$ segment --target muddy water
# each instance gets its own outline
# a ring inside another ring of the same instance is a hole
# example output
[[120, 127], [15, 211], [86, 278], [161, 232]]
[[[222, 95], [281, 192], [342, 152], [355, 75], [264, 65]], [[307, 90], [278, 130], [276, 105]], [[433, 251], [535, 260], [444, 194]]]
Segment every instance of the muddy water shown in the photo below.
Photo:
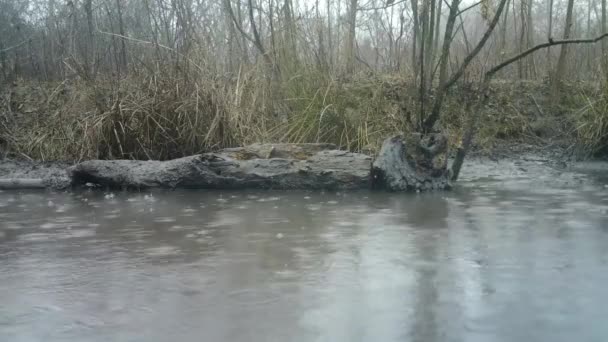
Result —
[[531, 182], [515, 177], [507, 181], [492, 179], [465, 180], [456, 191], [446, 194], [393, 195], [368, 193], [232, 192], [78, 193], [0, 192], [0, 341], [433, 341], [608, 341], [608, 193], [602, 184], [576, 182], [559, 184]]

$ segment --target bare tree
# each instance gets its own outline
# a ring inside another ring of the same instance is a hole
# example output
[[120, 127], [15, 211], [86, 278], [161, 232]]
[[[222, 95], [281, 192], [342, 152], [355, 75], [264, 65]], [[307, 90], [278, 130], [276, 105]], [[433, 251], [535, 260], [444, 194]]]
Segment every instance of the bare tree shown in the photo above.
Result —
[[419, 77], [418, 76], [418, 71], [417, 64], [418, 66], [417, 58], [417, 54], [418, 42], [420, 39], [420, 26], [419, 21], [418, 0], [411, 0], [411, 9], [413, 20], [413, 34], [411, 56], [412, 54], [411, 66], [414, 71], [415, 78]]
[[431, 114], [426, 119], [422, 125], [422, 129], [427, 132], [432, 130], [440, 116], [443, 103], [445, 96], [450, 87], [454, 85], [462, 76], [472, 61], [480, 52], [492, 34], [495, 28], [498, 23], [506, 4], [508, 0], [501, 0], [495, 14], [482, 38], [474, 49], [465, 57], [463, 62], [454, 74], [449, 79], [447, 75], [449, 52], [455, 19], [459, 15], [458, 10], [459, 0], [454, 0], [451, 7], [445, 32], [444, 43], [442, 50], [441, 65], [440, 69], [439, 84], [436, 97]]
[[[568, 53], [568, 44], [564, 44], [559, 47], [561, 48], [559, 57], [552, 81], [554, 91], [558, 90], [563, 77], [566, 71], [566, 61]], [[564, 40], [568, 40], [570, 38], [572, 25], [573, 25], [573, 14], [574, 0], [568, 0], [567, 10], [563, 38]]]
[[346, 41], [345, 53], [346, 65], [346, 71], [351, 74], [354, 70], [355, 54], [356, 54], [355, 49], [356, 45], [355, 41], [356, 37], [356, 24], [357, 14], [358, 0], [350, 0], [349, 4], [348, 13], [348, 33]]
[[[607, 27], [607, 13], [606, 0], [601, 0], [601, 32], [604, 33], [608, 32]], [[607, 62], [608, 54], [608, 46], [606, 41], [602, 39], [601, 52], [602, 54], [601, 59], [604, 72], [608, 75], [608, 61]], [[607, 75], [606, 78], [608, 79]]]
[[[549, 40], [553, 39], [553, 11], [554, 7], [553, 4], [554, 0], [549, 0], [548, 5], [548, 23], [547, 40]], [[546, 63], [548, 63], [549, 64], [547, 69], [551, 72], [552, 68], [551, 63], [551, 47], [547, 47]]]
[[461, 145], [457, 151], [456, 157], [452, 165], [452, 180], [457, 180], [465, 157], [471, 146], [472, 142], [484, 105], [487, 104], [489, 97], [488, 91], [490, 82], [497, 73], [504, 68], [530, 55], [539, 50], [558, 45], [562, 47], [567, 45], [582, 44], [591, 44], [605, 40], [608, 36], [607, 32], [595, 38], [587, 39], [579, 39], [551, 40], [546, 43], [539, 44], [502, 62], [485, 72], [483, 81], [480, 88], [482, 93], [482, 97], [477, 103], [468, 119]]
[[[122, 7], [121, 0], [116, 0], [116, 6], [118, 17], [119, 32], [120, 36], [125, 37], [125, 28], [123, 16], [122, 11]], [[121, 39], [120, 59], [119, 70], [126, 70], [127, 66], [127, 54], [126, 41], [123, 39]]]

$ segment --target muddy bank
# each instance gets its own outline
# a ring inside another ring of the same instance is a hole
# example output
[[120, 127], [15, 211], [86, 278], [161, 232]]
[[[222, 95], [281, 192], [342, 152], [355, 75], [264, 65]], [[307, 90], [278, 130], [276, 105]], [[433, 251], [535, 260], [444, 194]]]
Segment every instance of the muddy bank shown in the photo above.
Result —
[[462, 185], [475, 184], [475, 186], [492, 183], [501, 183], [504, 187], [517, 188], [542, 188], [546, 189], [578, 187], [598, 188], [608, 188], [608, 173], [601, 170], [608, 170], [608, 160], [592, 160], [582, 161], [573, 156], [566, 150], [558, 147], [546, 148], [525, 144], [506, 144], [500, 148], [489, 152], [475, 152], [466, 158], [458, 184]]
[[[0, 161], [0, 189], [35, 188], [66, 189], [75, 186], [110, 188], [142, 189], [154, 187], [177, 188], [237, 189], [244, 188], [279, 189], [338, 189], [343, 190], [368, 189], [373, 187], [373, 180], [370, 173], [373, 160], [371, 156], [338, 150], [332, 144], [275, 144], [271, 145], [254, 145], [162, 162], [158, 161], [102, 161], [96, 160], [73, 164], [65, 162], [45, 162], [4, 160]], [[465, 160], [464, 168], [459, 182], [464, 184], [477, 181], [502, 181], [515, 179], [530, 186], [563, 186], [598, 181], [600, 186], [608, 182], [608, 161], [574, 162], [560, 149], [541, 150], [530, 145], [513, 145], [491, 153], [474, 153]], [[413, 180], [426, 187], [423, 180]], [[404, 188], [408, 186], [400, 184], [395, 186]]]

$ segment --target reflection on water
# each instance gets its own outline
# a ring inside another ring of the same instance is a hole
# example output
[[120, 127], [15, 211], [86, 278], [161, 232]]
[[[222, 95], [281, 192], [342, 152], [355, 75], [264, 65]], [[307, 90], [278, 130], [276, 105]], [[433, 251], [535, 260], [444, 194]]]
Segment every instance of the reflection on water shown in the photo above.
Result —
[[608, 192], [581, 188], [541, 189], [523, 186], [480, 182], [449, 193], [407, 195], [371, 193], [231, 192], [78, 193], [0, 192], [0, 341], [473, 341], [607, 341], [608, 327], [603, 323], [608, 314]]

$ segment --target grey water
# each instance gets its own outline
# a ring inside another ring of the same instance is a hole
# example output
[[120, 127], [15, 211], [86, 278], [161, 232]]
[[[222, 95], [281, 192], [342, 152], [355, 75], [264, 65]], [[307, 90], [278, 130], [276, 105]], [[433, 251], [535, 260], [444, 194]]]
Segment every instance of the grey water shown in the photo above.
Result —
[[67, 193], [35, 192], [0, 192], [0, 341], [411, 341], [608, 341], [608, 190], [600, 184], [582, 185], [534, 186], [529, 182], [489, 180], [464, 181], [454, 192], [409, 195], [366, 192], [256, 192], [160, 191], [136, 193], [81, 192]]

